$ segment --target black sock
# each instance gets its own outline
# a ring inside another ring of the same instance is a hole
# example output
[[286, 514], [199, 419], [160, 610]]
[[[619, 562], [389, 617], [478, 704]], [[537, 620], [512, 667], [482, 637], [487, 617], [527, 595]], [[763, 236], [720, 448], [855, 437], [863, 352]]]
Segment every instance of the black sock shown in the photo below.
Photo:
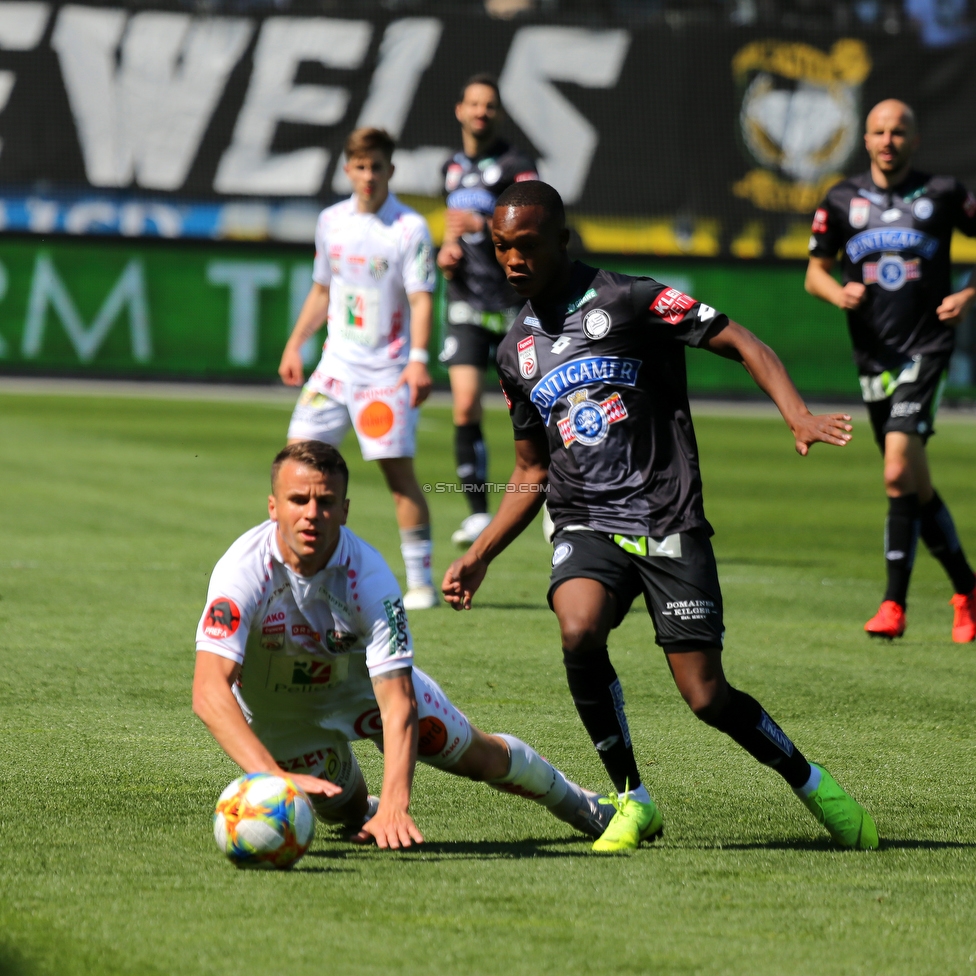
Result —
[[950, 512], [936, 491], [930, 501], [920, 507], [921, 535], [930, 552], [943, 566], [953, 585], [955, 592], [968, 595], [976, 586], [976, 579], [963, 551]]
[[889, 498], [889, 511], [885, 525], [885, 555], [887, 571], [887, 587], [884, 600], [892, 600], [903, 607], [907, 606], [907, 593], [915, 556], [920, 525], [918, 494], [909, 494], [898, 497]]
[[749, 695], [729, 686], [727, 702], [713, 726], [729, 736], [761, 763], [770, 767], [780, 774], [792, 788], [798, 789], [808, 781], [811, 772], [809, 763], [777, 724], [769, 716], [758, 702]]
[[623, 695], [619, 680], [609, 658], [606, 646], [596, 650], [576, 652], [563, 652], [569, 687], [579, 715], [618, 793], [635, 788], [641, 783], [634, 756], [624, 706]]
[[487, 454], [480, 423], [455, 426], [455, 451], [457, 475], [465, 493], [472, 514], [487, 513], [486, 479], [487, 475]]

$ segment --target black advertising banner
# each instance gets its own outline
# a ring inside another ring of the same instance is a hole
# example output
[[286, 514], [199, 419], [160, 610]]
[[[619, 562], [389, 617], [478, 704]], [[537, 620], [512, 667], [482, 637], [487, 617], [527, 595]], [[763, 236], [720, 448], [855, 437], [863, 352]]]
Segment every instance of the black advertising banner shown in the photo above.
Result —
[[[913, 35], [764, 32], [752, 27], [618, 27], [501, 21], [468, 13], [424, 15], [422, 3], [405, 15], [358, 15], [356, 4], [335, 4], [333, 16], [198, 16], [178, 11], [0, 1], [0, 227], [12, 232], [310, 240], [316, 211], [348, 190], [340, 165], [344, 136], [356, 125], [383, 125], [400, 139], [394, 188], [429, 217], [436, 236], [440, 218], [439, 169], [459, 140], [452, 108], [462, 81], [477, 70], [497, 73], [509, 116], [508, 135], [539, 158], [540, 172], [564, 194], [583, 245], [591, 251], [736, 258], [796, 258], [804, 255], [810, 215], [831, 182], [866, 165], [860, 138], [866, 109], [883, 97], [901, 97], [917, 108], [923, 137], [919, 165], [976, 183], [976, 40], [937, 50], [924, 48]], [[976, 247], [960, 238], [954, 245], [957, 259], [976, 260]]]

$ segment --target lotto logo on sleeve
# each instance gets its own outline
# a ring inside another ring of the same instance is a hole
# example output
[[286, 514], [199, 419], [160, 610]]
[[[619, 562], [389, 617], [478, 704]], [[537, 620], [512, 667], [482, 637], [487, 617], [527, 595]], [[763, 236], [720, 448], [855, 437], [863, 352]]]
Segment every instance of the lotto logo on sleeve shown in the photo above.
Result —
[[696, 300], [674, 288], [667, 288], [660, 293], [655, 301], [650, 307], [650, 311], [671, 325], [676, 325], [683, 319], [685, 314], [696, 304]]
[[232, 636], [238, 628], [240, 621], [240, 612], [238, 607], [230, 598], [218, 597], [209, 606], [205, 614], [203, 630], [208, 637], [219, 640]]
[[828, 214], [826, 208], [819, 208], [815, 213], [812, 225], [812, 230], [813, 234], [824, 233], [828, 230]]

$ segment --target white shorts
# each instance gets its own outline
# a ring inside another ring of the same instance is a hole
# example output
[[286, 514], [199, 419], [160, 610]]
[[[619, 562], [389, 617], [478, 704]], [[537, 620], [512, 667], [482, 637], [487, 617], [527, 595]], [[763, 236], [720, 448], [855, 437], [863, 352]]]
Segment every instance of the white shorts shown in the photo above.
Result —
[[[326, 778], [347, 790], [362, 776], [349, 746], [350, 739], [371, 738], [382, 750], [382, 726], [379, 709], [376, 704], [359, 701], [347, 714], [333, 716], [336, 729], [309, 726], [304, 729], [282, 723], [255, 723], [255, 731], [285, 771]], [[417, 668], [412, 669], [412, 678], [418, 705], [419, 731], [418, 760], [437, 768], [450, 769], [470, 747], [472, 736], [471, 725], [465, 715], [453, 705], [435, 681]]]
[[288, 439], [317, 440], [339, 447], [350, 426], [354, 426], [364, 460], [374, 460], [415, 456], [419, 408], [410, 408], [410, 389], [408, 385], [371, 386], [348, 383], [314, 373], [303, 389], [293, 413], [288, 431]]

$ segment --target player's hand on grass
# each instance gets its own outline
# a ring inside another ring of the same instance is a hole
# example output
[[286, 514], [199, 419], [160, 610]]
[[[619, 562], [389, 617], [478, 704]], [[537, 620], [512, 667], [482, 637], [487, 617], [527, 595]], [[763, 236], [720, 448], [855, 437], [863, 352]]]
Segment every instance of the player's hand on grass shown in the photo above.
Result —
[[473, 596], [483, 581], [489, 565], [470, 551], [452, 563], [446, 572], [442, 584], [442, 592], [446, 602], [456, 610], [470, 610]]
[[844, 310], [853, 310], [859, 307], [864, 301], [866, 294], [866, 286], [858, 282], [848, 282], [841, 290], [840, 294], [839, 307]]
[[398, 387], [407, 384], [410, 389], [410, 407], [416, 407], [422, 404], [429, 396], [432, 386], [432, 380], [425, 364], [415, 361], [407, 364], [403, 371], [397, 384]]
[[852, 434], [851, 416], [846, 414], [838, 414], [816, 415], [809, 414], [790, 424], [795, 440], [796, 452], [806, 457], [812, 444], [820, 442], [843, 447], [850, 441]]
[[342, 793], [342, 788], [329, 780], [304, 774], [282, 773], [308, 795], [322, 795], [328, 797], [333, 797]]
[[976, 296], [976, 288], [966, 288], [959, 292], [946, 296], [936, 311], [937, 316], [940, 321], [951, 326], [957, 326], [966, 315]]
[[277, 372], [286, 386], [300, 386], [304, 381], [304, 366], [300, 350], [286, 345]]
[[384, 807], [381, 799], [379, 808], [375, 816], [364, 824], [361, 830], [350, 839], [354, 842], [365, 844], [375, 841], [380, 849], [395, 849], [411, 847], [413, 843], [423, 843], [424, 838], [407, 810], [400, 810]]

